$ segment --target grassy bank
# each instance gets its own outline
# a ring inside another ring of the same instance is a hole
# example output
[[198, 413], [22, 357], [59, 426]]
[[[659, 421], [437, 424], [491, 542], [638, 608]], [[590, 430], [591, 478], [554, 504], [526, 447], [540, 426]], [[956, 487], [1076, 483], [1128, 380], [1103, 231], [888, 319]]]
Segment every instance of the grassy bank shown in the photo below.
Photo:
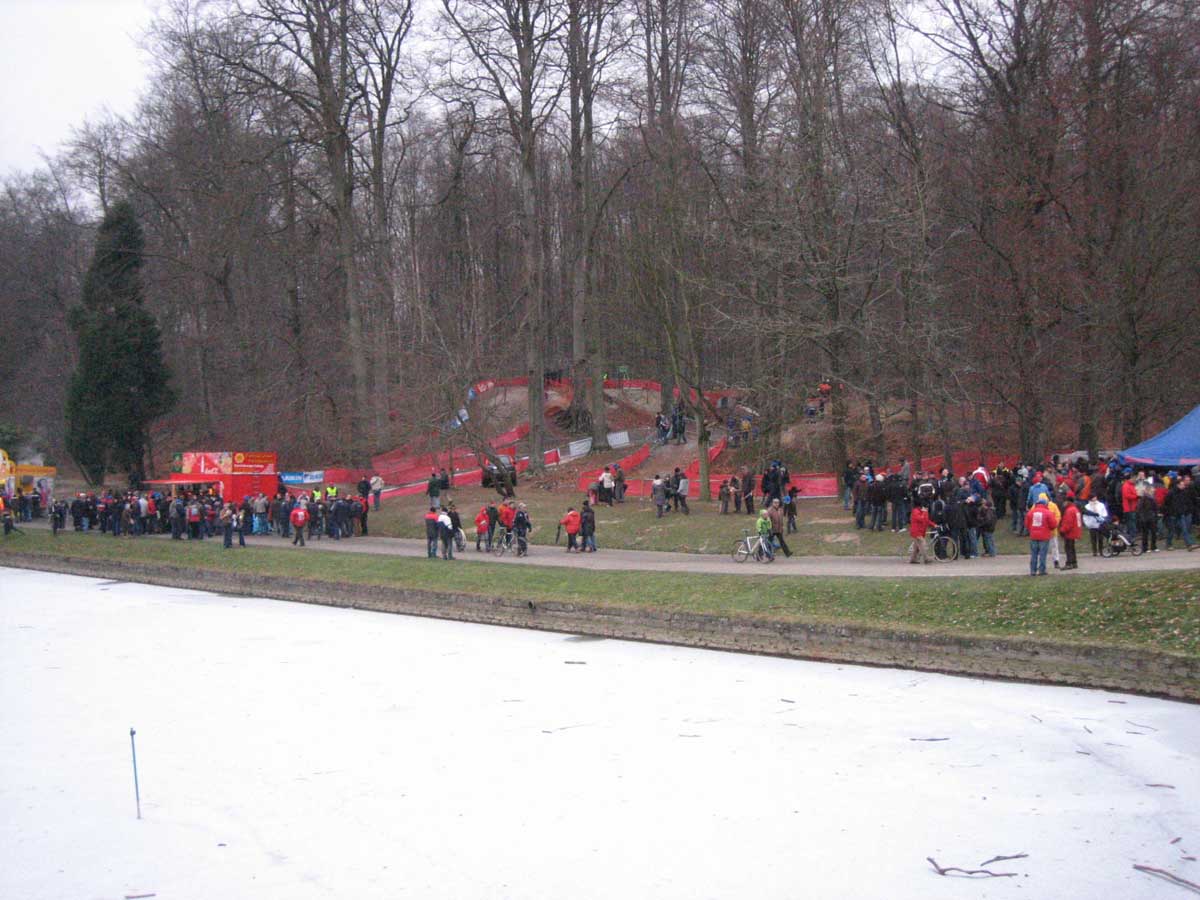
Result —
[[920, 578], [906, 579], [688, 575], [641, 572], [581, 572], [558, 568], [480, 563], [453, 564], [423, 559], [327, 553], [280, 552], [274, 549], [223, 550], [218, 540], [195, 544], [158, 540], [122, 541], [68, 532], [57, 538], [33, 531], [0, 541], [0, 566], [7, 552], [188, 567], [226, 572], [368, 584], [538, 601], [559, 600], [623, 608], [668, 610], [791, 621], [872, 625], [922, 632], [982, 637], [1014, 637], [1157, 649], [1200, 658], [1200, 574], [1194, 571], [1146, 574], [1123, 574], [1086, 579], [964, 578]]

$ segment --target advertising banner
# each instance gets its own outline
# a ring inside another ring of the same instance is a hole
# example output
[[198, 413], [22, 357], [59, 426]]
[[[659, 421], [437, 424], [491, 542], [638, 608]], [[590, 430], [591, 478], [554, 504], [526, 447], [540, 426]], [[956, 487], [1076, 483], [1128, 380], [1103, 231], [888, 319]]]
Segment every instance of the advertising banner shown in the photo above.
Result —
[[255, 474], [270, 475], [276, 473], [277, 455], [272, 452], [235, 452], [232, 456], [232, 474]]
[[325, 476], [325, 470], [315, 470], [317, 471], [295, 472], [290, 472], [280, 473], [279, 478], [284, 484], [291, 485], [319, 484], [324, 482]]
[[185, 475], [206, 476], [233, 474], [233, 454], [226, 451], [219, 452], [182, 452], [180, 472]]

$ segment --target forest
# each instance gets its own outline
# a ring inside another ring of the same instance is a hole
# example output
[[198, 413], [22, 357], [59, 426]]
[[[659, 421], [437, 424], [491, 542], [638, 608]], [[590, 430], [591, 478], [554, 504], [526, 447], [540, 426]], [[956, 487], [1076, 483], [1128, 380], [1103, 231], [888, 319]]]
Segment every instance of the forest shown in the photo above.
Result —
[[135, 113], [79, 123], [71, 140], [35, 171], [9, 173], [0, 196], [0, 320], [8, 325], [0, 367], [0, 420], [32, 430], [47, 448], [62, 452], [66, 390], [79, 353], [70, 327], [102, 216], [118, 202], [131, 203], [144, 233], [143, 302], [158, 323], [176, 406], [155, 428], [155, 446], [275, 449], [294, 466], [362, 462], [447, 418], [476, 378], [528, 375], [532, 460], [543, 450], [542, 375], [561, 372], [576, 383], [570, 421], [600, 447], [608, 430], [601, 381], [619, 370], [675, 388], [703, 421], [703, 390], [737, 387], [760, 416], [768, 440], [801, 417], [805, 399], [821, 381], [832, 383], [828, 466], [892, 441], [919, 457], [983, 428], [998, 448], [1033, 459], [1064, 446], [1093, 450], [1134, 444], [1200, 402], [1196, 379], [1200, 338], [1200, 6], [1188, 0], [169, 0], [145, 38], [156, 67]]

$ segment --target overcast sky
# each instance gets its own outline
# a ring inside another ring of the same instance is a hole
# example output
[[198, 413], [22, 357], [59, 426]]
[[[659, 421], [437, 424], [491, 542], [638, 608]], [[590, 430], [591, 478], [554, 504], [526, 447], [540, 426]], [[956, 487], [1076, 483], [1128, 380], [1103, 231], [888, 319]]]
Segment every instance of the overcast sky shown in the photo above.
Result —
[[40, 165], [39, 150], [52, 155], [69, 136], [71, 128], [82, 124], [85, 118], [99, 119], [106, 108], [118, 113], [130, 113], [147, 78], [149, 58], [137, 45], [158, 4], [155, 0], [0, 0], [0, 176]]

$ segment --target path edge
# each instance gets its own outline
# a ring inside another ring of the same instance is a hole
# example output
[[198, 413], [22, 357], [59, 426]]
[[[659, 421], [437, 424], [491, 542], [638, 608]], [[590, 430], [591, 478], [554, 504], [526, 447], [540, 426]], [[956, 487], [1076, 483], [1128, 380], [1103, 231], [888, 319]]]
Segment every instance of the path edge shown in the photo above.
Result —
[[6, 552], [0, 558], [2, 566], [369, 611], [547, 631], [826, 662], [887, 667], [1044, 684], [1105, 689], [1200, 703], [1200, 660], [1168, 652], [1052, 641], [946, 635], [859, 625], [788, 622], [750, 616], [728, 616], [673, 611], [632, 609], [569, 601], [532, 601], [366, 584], [224, 572], [168, 565]]

